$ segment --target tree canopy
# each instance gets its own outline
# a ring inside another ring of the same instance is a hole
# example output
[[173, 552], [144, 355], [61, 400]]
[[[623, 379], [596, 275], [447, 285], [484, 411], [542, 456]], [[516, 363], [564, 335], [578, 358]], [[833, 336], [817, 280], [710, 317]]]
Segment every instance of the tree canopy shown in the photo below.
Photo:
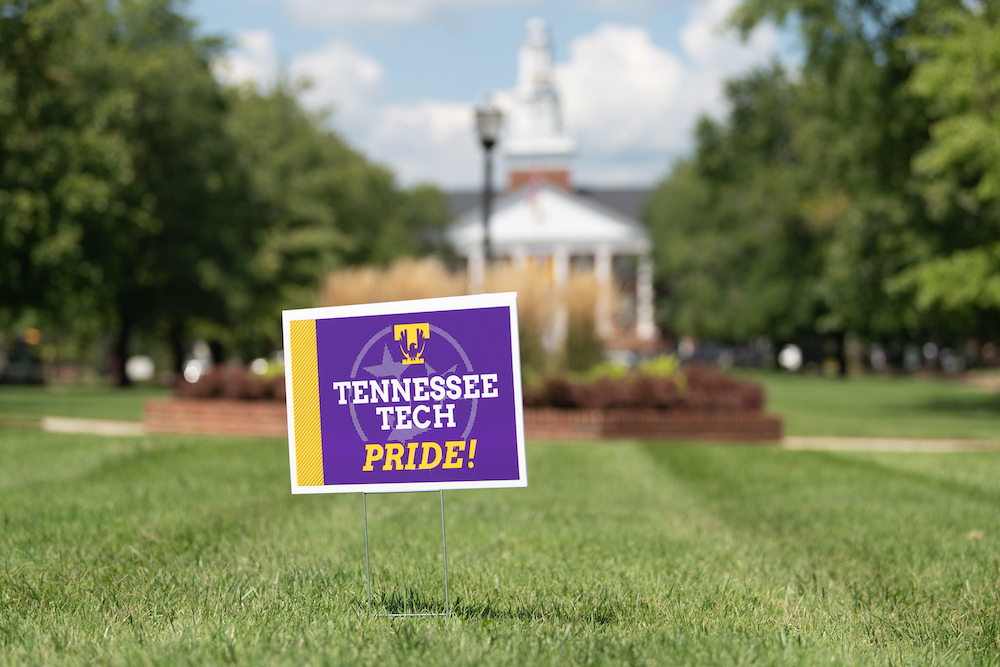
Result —
[[737, 340], [764, 334], [783, 339], [854, 332], [871, 340], [950, 339], [993, 336], [1000, 308], [1000, 235], [997, 199], [1000, 194], [1000, 129], [996, 91], [1000, 81], [1000, 54], [994, 5], [944, 0], [920, 0], [910, 3], [874, 0], [747, 0], [738, 7], [732, 23], [746, 33], [765, 19], [796, 27], [803, 47], [803, 61], [791, 75], [777, 63], [728, 84], [729, 113], [724, 120], [703, 119], [698, 127], [695, 155], [680, 162], [651, 199], [646, 212], [655, 236], [664, 323], [676, 332]]
[[251, 334], [266, 344], [269, 331], [273, 330], [275, 314], [283, 307], [314, 305], [319, 283], [331, 270], [345, 265], [386, 264], [397, 258], [435, 249], [434, 240], [449, 216], [444, 195], [428, 185], [405, 191], [396, 186], [391, 171], [372, 164], [331, 131], [325, 130], [325, 116], [307, 113], [297, 102], [293, 85], [284, 80], [266, 94], [249, 87], [229, 90], [230, 109], [225, 128], [237, 148], [238, 164], [251, 183], [250, 202], [256, 213], [268, 222], [259, 234], [247, 281], [232, 291], [232, 304], [245, 324], [241, 335]]
[[125, 360], [133, 330], [169, 339], [179, 365], [183, 339], [197, 330], [244, 351], [265, 352], [280, 344], [279, 310], [313, 305], [322, 278], [336, 265], [385, 261], [424, 250], [447, 217], [443, 197], [434, 189], [401, 190], [389, 171], [364, 159], [329, 128], [326, 118], [303, 111], [289, 82], [267, 91], [225, 89], [212, 75], [211, 65], [225, 42], [199, 36], [173, 0], [16, 0], [0, 7], [0, 293], [0, 327], [30, 312], [58, 326], [71, 328], [81, 316], [118, 330], [117, 357]]

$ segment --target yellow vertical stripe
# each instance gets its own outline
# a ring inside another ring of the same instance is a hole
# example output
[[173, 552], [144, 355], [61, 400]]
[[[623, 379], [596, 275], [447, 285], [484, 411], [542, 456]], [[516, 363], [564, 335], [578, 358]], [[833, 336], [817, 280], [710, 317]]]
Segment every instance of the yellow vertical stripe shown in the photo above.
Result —
[[297, 320], [290, 322], [291, 368], [295, 448], [296, 476], [299, 486], [320, 485], [324, 483], [318, 375], [316, 320]]

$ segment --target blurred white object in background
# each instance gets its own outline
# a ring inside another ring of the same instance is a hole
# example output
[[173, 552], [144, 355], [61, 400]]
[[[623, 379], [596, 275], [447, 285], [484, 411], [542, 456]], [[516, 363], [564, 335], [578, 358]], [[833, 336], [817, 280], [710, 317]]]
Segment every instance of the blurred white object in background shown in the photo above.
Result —
[[929, 363], [933, 363], [937, 359], [938, 355], [938, 346], [932, 342], [928, 342], [923, 346], [922, 351], [924, 357]]
[[877, 371], [882, 371], [886, 369], [888, 364], [887, 354], [884, 348], [879, 344], [875, 344], [871, 347], [869, 355], [872, 368]]
[[151, 380], [154, 376], [155, 370], [155, 364], [151, 357], [144, 355], [136, 355], [128, 358], [125, 365], [125, 372], [127, 377], [134, 382], [142, 382]]
[[192, 359], [186, 363], [183, 371], [183, 375], [185, 380], [190, 383], [194, 383], [198, 381], [202, 374], [203, 368], [202, 363], [196, 359]]
[[792, 343], [783, 347], [778, 356], [778, 362], [781, 367], [793, 372], [797, 371], [801, 368], [803, 360], [801, 349]]

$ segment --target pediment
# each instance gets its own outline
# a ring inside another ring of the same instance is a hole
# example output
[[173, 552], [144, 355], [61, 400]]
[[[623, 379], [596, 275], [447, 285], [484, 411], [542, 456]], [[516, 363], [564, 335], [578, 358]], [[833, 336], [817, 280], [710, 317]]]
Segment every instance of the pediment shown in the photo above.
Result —
[[[646, 252], [649, 244], [648, 233], [638, 221], [609, 208], [590, 198], [547, 185], [526, 187], [497, 199], [490, 220], [491, 241], [495, 247], [582, 246], [603, 245], [629, 252]], [[458, 252], [481, 245], [483, 240], [482, 209], [473, 209], [459, 219], [447, 232], [448, 237]]]

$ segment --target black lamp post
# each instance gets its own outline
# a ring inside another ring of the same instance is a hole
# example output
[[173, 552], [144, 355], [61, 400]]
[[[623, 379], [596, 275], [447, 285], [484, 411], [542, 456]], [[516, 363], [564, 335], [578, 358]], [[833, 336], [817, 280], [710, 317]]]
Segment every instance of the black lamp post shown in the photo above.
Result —
[[493, 260], [489, 226], [492, 202], [492, 150], [497, 140], [502, 122], [502, 116], [501, 111], [488, 102], [476, 109], [476, 128], [484, 150], [484, 169], [485, 175], [483, 197], [484, 253], [486, 265], [490, 265]]

